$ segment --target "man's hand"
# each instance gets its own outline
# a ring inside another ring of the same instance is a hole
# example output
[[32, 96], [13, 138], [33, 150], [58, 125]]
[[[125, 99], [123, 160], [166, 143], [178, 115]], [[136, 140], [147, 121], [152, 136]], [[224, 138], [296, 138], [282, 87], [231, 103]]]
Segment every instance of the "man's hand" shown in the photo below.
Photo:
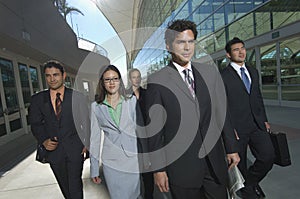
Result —
[[229, 165], [229, 169], [238, 164], [240, 160], [240, 158], [238, 154], [239, 153], [234, 153], [230, 154], [227, 154], [227, 160]]
[[267, 122], [265, 122], [265, 126], [268, 133], [269, 132], [270, 134], [271, 130], [271, 127], [269, 123]]
[[92, 180], [95, 184], [100, 184], [102, 181], [100, 177], [98, 175], [97, 177], [93, 177]]
[[81, 153], [82, 154], [84, 155], [84, 160], [88, 159], [89, 157], [89, 152], [87, 148], [85, 147], [84, 147]]
[[160, 172], [154, 173], [154, 181], [155, 183], [158, 187], [161, 193], [162, 192], [169, 192], [169, 187], [168, 178], [166, 172], [164, 171], [165, 172]]
[[50, 138], [44, 141], [43, 144], [43, 146], [47, 149], [45, 150], [51, 151], [55, 150], [57, 148], [58, 144], [57, 137], [53, 137], [55, 138]]

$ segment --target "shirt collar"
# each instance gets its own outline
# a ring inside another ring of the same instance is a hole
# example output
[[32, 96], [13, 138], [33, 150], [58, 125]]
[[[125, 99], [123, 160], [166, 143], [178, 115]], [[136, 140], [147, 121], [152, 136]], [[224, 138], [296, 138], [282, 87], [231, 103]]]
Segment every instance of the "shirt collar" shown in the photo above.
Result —
[[[105, 98], [103, 102], [103, 104], [107, 105], [107, 106], [111, 107], [111, 105], [109, 104], [107, 100], [107, 96], [105, 96]], [[120, 96], [120, 101], [119, 99], [118, 105], [122, 103], [124, 101], [124, 97], [122, 96]]]
[[60, 88], [62, 89], [56, 90], [49, 89], [51, 98], [53, 96], [55, 98], [56, 98], [56, 94], [58, 93], [62, 94], [60, 96], [61, 100], [63, 100], [65, 89], [65, 87]]
[[245, 68], [245, 71], [247, 71], [247, 69], [245, 65], [245, 64], [244, 62], [242, 66], [241, 66], [233, 62], [231, 62], [231, 66], [239, 73], [240, 73], [240, 69], [241, 67]]
[[188, 69], [192, 71], [191, 64], [191, 62], [188, 63], [187, 67], [183, 67], [178, 64], [174, 62], [173, 61], [174, 66], [175, 66], [179, 73], [181, 73], [186, 69]]

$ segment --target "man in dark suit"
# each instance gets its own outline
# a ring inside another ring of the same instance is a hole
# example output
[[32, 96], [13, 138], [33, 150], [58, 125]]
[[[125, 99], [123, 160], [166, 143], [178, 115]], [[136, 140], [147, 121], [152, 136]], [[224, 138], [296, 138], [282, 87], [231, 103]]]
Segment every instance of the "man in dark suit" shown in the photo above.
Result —
[[62, 64], [56, 61], [50, 61], [44, 64], [44, 70], [45, 76], [49, 89], [38, 93], [32, 96], [29, 112], [29, 118], [31, 126], [31, 130], [38, 142], [40, 144], [48, 151], [47, 156], [47, 160], [57, 180], [64, 197], [68, 199], [83, 199], [83, 191], [82, 176], [83, 164], [87, 150], [85, 146], [88, 146], [89, 138], [89, 128], [90, 124], [86, 98], [83, 95], [64, 86], [64, 82], [66, 75]]
[[[181, 199], [185, 198], [194, 199], [206, 198], [211, 199], [223, 199], [227, 198], [227, 194], [226, 187], [228, 175], [227, 171], [229, 166], [237, 165], [239, 161], [236, 146], [237, 142], [233, 129], [226, 118], [226, 96], [222, 79], [215, 67], [197, 63], [191, 61], [194, 54], [197, 32], [195, 23], [187, 20], [176, 20], [169, 25], [165, 33], [166, 48], [172, 54], [172, 59], [168, 65], [148, 78], [148, 85], [145, 100], [147, 113], [147, 134], [149, 141], [151, 168], [154, 172], [154, 180], [156, 184], [161, 192], [168, 192], [170, 191], [173, 199]], [[228, 163], [225, 156], [224, 145], [226, 150]]]
[[[243, 188], [239, 194], [241, 195], [243, 199], [263, 198], [264, 194], [258, 184], [267, 174], [272, 168], [274, 157], [274, 151], [268, 132], [270, 128], [266, 115], [262, 97], [259, 84], [259, 77], [258, 72], [255, 68], [245, 65], [246, 51], [244, 42], [238, 38], [234, 38], [227, 43], [225, 48], [227, 57], [231, 60], [230, 64], [221, 72], [227, 94], [231, 122], [236, 131], [239, 138], [239, 153], [241, 160], [238, 166], [245, 179], [245, 188]], [[247, 170], [247, 148], [248, 146], [256, 159], [254, 163]]]

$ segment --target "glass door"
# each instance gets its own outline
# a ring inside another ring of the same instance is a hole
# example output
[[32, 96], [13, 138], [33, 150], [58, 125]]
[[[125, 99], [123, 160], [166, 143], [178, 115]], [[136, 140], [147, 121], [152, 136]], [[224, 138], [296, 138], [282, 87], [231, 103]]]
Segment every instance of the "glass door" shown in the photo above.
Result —
[[14, 73], [13, 64], [11, 61], [4, 59], [0, 58], [0, 96], [1, 100], [0, 111], [0, 136], [3, 136], [17, 131], [17, 130], [22, 128], [20, 109], [17, 92], [15, 77]]

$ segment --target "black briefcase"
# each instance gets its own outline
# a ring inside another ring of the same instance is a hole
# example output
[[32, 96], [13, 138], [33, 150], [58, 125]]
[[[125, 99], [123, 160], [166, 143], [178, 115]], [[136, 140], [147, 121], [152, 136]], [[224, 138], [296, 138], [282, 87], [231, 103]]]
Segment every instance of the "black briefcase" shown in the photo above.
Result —
[[291, 160], [288, 145], [287, 141], [286, 134], [281, 132], [271, 132], [270, 135], [273, 145], [275, 152], [275, 159], [274, 163], [280, 166], [287, 166], [291, 165]]
[[38, 144], [37, 147], [36, 157], [36, 161], [37, 161], [44, 164], [47, 163], [48, 163], [47, 156], [48, 156], [48, 152], [45, 147], [41, 144]]

